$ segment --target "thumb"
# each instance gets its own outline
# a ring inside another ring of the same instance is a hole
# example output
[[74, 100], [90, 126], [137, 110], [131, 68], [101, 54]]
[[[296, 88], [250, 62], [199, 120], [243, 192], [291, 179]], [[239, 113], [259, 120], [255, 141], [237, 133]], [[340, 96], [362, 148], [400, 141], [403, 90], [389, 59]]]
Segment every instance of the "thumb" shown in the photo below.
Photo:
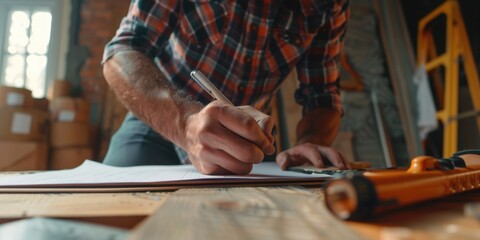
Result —
[[275, 123], [271, 117], [266, 117], [268, 118], [263, 118], [257, 119], [257, 122], [260, 127], [264, 133], [265, 135], [269, 140], [272, 144], [274, 142], [274, 138], [273, 135], [275, 134], [276, 126], [275, 128]]

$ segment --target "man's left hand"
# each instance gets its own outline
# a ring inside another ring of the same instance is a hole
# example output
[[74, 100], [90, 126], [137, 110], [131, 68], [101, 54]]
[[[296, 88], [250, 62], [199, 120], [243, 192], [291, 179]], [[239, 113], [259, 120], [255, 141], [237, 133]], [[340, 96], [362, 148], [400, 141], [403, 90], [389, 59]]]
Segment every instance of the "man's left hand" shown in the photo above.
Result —
[[343, 158], [339, 152], [332, 148], [310, 143], [302, 143], [284, 151], [283, 151], [277, 155], [276, 160], [277, 164], [284, 170], [292, 166], [297, 166], [307, 164], [311, 164], [319, 168], [323, 168], [330, 164], [340, 169], [351, 169], [347, 161], [343, 159]]

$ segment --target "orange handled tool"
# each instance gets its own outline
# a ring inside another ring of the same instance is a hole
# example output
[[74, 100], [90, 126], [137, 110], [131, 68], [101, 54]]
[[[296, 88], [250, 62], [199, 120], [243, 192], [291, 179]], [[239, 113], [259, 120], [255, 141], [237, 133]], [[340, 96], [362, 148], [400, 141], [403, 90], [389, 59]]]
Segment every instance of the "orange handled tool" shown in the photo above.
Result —
[[411, 166], [406, 170], [399, 169], [378, 171], [367, 171], [361, 175], [340, 179], [333, 180], [328, 183], [325, 190], [327, 207], [336, 215], [340, 218], [348, 220], [357, 220], [365, 218], [374, 213], [396, 208], [414, 203], [480, 188], [480, 150], [466, 150], [455, 153], [452, 157], [444, 159], [438, 159], [426, 156], [415, 157], [411, 162]]

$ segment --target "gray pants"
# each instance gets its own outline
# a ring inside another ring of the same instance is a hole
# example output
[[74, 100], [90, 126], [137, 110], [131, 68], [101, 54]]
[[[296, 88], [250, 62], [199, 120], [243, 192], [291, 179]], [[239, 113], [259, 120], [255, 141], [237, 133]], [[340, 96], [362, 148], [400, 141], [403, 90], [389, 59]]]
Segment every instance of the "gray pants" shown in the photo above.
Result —
[[153, 129], [130, 113], [128, 113], [123, 123], [116, 133], [112, 137], [108, 151], [103, 161], [103, 163], [110, 165], [117, 166], [153, 165], [177, 165], [181, 163], [173, 144], [154, 131]]

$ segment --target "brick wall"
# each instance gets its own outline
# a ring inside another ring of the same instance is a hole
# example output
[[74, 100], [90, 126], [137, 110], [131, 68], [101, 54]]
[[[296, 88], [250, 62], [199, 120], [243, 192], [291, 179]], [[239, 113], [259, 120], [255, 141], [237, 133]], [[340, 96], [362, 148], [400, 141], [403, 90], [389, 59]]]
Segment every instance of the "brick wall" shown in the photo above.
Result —
[[101, 62], [105, 44], [113, 37], [122, 17], [126, 14], [130, 1], [128, 0], [84, 0], [81, 11], [81, 21], [79, 37], [79, 45], [88, 47], [90, 56], [81, 70], [80, 74], [84, 96], [94, 102], [102, 102], [106, 95], [107, 87], [103, 77]]
[[113, 133], [119, 126], [126, 111], [110, 91], [103, 75], [101, 62], [105, 45], [109, 42], [114, 35], [122, 18], [127, 13], [130, 0], [84, 0], [80, 12], [81, 17], [78, 37], [78, 45], [87, 47], [90, 55], [80, 71], [82, 91], [82, 95], [91, 102], [95, 117], [93, 134], [94, 136], [95, 156], [98, 160], [102, 160], [107, 149], [110, 138]]

